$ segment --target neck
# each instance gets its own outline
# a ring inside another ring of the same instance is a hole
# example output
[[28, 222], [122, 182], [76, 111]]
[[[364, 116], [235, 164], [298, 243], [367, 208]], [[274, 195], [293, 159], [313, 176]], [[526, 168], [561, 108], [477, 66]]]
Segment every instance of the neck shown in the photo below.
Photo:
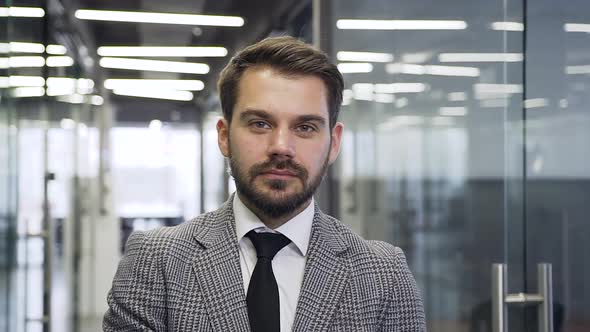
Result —
[[311, 198], [291, 212], [277, 217], [271, 217], [266, 214], [255, 206], [238, 192], [236, 193], [243, 204], [259, 218], [263, 222], [265, 226], [271, 229], [275, 229], [281, 226], [287, 222], [307, 208], [311, 202]]

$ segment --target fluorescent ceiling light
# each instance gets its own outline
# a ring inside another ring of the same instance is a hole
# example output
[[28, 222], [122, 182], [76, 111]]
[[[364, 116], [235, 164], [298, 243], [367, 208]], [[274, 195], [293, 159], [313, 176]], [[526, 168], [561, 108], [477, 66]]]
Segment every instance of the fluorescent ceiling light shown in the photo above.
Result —
[[16, 56], [8, 58], [0, 58], [0, 68], [34, 68], [43, 67], [46, 62], [48, 67], [68, 67], [74, 65], [74, 60], [68, 56], [51, 56], [47, 58], [47, 62], [41, 56]]
[[37, 43], [15, 42], [10, 42], [9, 45], [9, 51], [12, 53], [35, 53], [39, 54], [44, 52], [45, 51], [45, 47], [41, 44]]
[[356, 83], [352, 85], [353, 97], [356, 100], [372, 101], [373, 97], [374, 85], [370, 83]]
[[[91, 93], [94, 86], [94, 81], [90, 79], [79, 79], [64, 77], [49, 77], [47, 81], [47, 87], [75, 87], [78, 93]], [[39, 76], [10, 76], [8, 77], [0, 77], [1, 87], [45, 87], [45, 80]]]
[[522, 85], [518, 84], [491, 84], [479, 83], [474, 85], [475, 91], [479, 93], [502, 93], [511, 94], [522, 93], [523, 89]]
[[[86, 97], [83, 95], [72, 93], [73, 94], [62, 95], [57, 97], [56, 100], [63, 102], [74, 104], [82, 104], [86, 101]], [[63, 128], [66, 129], [74, 129], [72, 128]]]
[[16, 56], [14, 57], [4, 58], [0, 58], [0, 68], [25, 68], [32, 67], [30, 68], [38, 67], [42, 67], [45, 65], [45, 61], [43, 57], [39, 56]]
[[94, 85], [94, 81], [90, 79], [78, 79], [63, 77], [50, 77], [47, 81], [47, 94], [50, 96], [54, 96], [74, 94], [89, 94], [93, 92]]
[[136, 47], [116, 46], [104, 46], [98, 48], [97, 52], [100, 56], [123, 57], [222, 57], [226, 56], [228, 52], [226, 48], [222, 47], [146, 47], [140, 46]]
[[519, 22], [493, 22], [491, 25], [492, 30], [501, 31], [513, 31], [517, 32], [520, 31], [524, 31], [524, 24]]
[[466, 101], [467, 99], [467, 93], [465, 92], [450, 92], [452, 93], [448, 93], [448, 100], [451, 101]]
[[45, 13], [43, 9], [38, 7], [0, 7], [0, 17], [44, 17]]
[[519, 53], [441, 53], [439, 56], [439, 61], [442, 62], [519, 62], [523, 61], [523, 54]]
[[160, 131], [162, 127], [162, 123], [160, 120], [156, 119], [150, 121], [148, 128], [151, 130], [156, 131]]
[[55, 55], [65, 55], [67, 52], [67, 50], [65, 46], [61, 45], [48, 45], [46, 49], [48, 54]]
[[138, 88], [158, 89], [167, 90], [176, 90], [199, 91], [204, 89], [204, 83], [199, 80], [176, 80], [154, 79], [107, 79], [104, 83], [104, 87], [111, 90], [115, 89]]
[[336, 24], [338, 29], [367, 30], [463, 30], [467, 28], [467, 24], [465, 21], [455, 20], [375, 20], [353, 19], [339, 19]]
[[464, 107], [440, 107], [439, 110], [439, 114], [443, 116], [465, 116], [467, 113], [467, 109]]
[[347, 61], [370, 62], [390, 62], [394, 60], [394, 56], [392, 54], [388, 53], [364, 52], [342, 51], [337, 52], [337, 59], [340, 61]]
[[575, 74], [590, 74], [590, 65], [577, 65], [575, 66], [566, 66], [566, 71], [565, 69], [566, 74], [574, 75]]
[[93, 80], [89, 79], [85, 79], [79, 78], [81, 79], [77, 79], [77, 86], [80, 93], [91, 93], [95, 85]]
[[91, 104], [96, 106], [100, 106], [103, 105], [104, 101], [103, 97], [102, 97], [98, 95], [95, 95], [91, 96]]
[[134, 89], [116, 89], [112, 92], [117, 95], [126, 96], [148, 98], [161, 99], [183, 101], [191, 101], [193, 98], [193, 94], [188, 91], [176, 91], [156, 90]]
[[547, 99], [543, 98], [535, 98], [531, 99], [526, 99], [524, 102], [524, 107], [528, 109], [533, 108], [539, 108], [544, 107], [548, 105], [548, 103]]
[[119, 58], [111, 58], [107, 57], [100, 60], [100, 66], [106, 68], [152, 71], [181, 73], [194, 74], [207, 74], [209, 71], [209, 66], [205, 64], [201, 63], [177, 62], [170, 61], [150, 60]]
[[3, 79], [7, 79], [7, 87], [42, 87], [45, 85], [45, 81], [43, 77], [33, 76], [11, 76], [7, 77], [3, 77]]
[[524, 87], [520, 84], [496, 84], [478, 83], [474, 85], [475, 99], [497, 99], [508, 98], [510, 95], [522, 93]]
[[505, 108], [509, 106], [509, 101], [506, 99], [485, 99], [480, 101], [480, 106], [483, 108]]
[[393, 94], [377, 93], [375, 94], [374, 94], [373, 98], [375, 102], [384, 103], [394, 103], [395, 99], [395, 97]]
[[424, 75], [426, 72], [426, 66], [421, 65], [413, 64], [393, 63], [395, 64], [387, 64], [385, 68], [387, 73], [392, 74], [396, 74], [401, 73], [405, 74]]
[[380, 95], [381, 102], [387, 99], [387, 102], [392, 102], [396, 99], [392, 96], [394, 99], [390, 101], [390, 97], [384, 97], [383, 94], [408, 93], [416, 93], [425, 91], [427, 87], [425, 83], [397, 83], [383, 84], [361, 83], [356, 83], [352, 85], [353, 95], [356, 100], [376, 101], [376, 96]]
[[76, 91], [75, 86], [48, 86], [47, 91], [47, 95], [50, 96], [57, 96], [70, 95], [75, 93]]
[[73, 129], [76, 127], [76, 123], [74, 120], [67, 118], [65, 118], [60, 121], [60, 125], [62, 129], [68, 129], [66, 130]]
[[378, 93], [415, 93], [424, 92], [427, 86], [423, 83], [391, 83], [387, 84], [375, 84], [375, 92]]
[[426, 75], [451, 76], [472, 77], [476, 77], [480, 76], [480, 70], [475, 67], [449, 66], [433, 65], [421, 65], [413, 64], [395, 63], [386, 65], [386, 71], [391, 74], [401, 73], [403, 74]]
[[68, 67], [73, 65], [74, 61], [71, 57], [67, 56], [51, 56], [53, 57], [48, 57], [46, 62], [47, 66], [52, 67]]
[[44, 52], [46, 48], [41, 44], [37, 43], [15, 42], [8, 43], [0, 43], [0, 53], [33, 53], [40, 54]]
[[232, 16], [202, 15], [165, 13], [147, 12], [119, 11], [93, 10], [80, 9], [75, 12], [75, 16], [79, 19], [86, 20], [113, 21], [120, 22], [152, 23], [167, 24], [197, 25], [200, 26], [217, 26], [240, 27], [244, 25], [244, 19], [240, 17]]
[[570, 23], [566, 23], [564, 26], [564, 30], [567, 32], [581, 32], [590, 33], [590, 24]]
[[455, 76], [472, 77], [476, 77], [480, 76], [480, 71], [477, 67], [446, 66], [436, 65], [430, 65], [426, 67], [426, 74], [444, 76]]
[[337, 65], [338, 69], [342, 74], [353, 73], [367, 73], [372, 72], [373, 68], [373, 65], [369, 63], [365, 62], [361, 62], [357, 63], [341, 63]]
[[41, 87], [19, 87], [14, 89], [11, 93], [13, 97], [19, 98], [26, 97], [39, 97], [44, 96], [45, 92], [45, 89]]
[[[9, 43], [0, 43], [0, 54], [11, 53], [31, 53], [40, 54], [44, 52], [45, 48], [42, 44], [38, 43], [16, 42], [11, 42]], [[53, 55], [62, 55], [67, 53], [67, 49], [62, 45], [47, 45], [47, 53]]]
[[405, 63], [423, 63], [427, 61], [432, 57], [432, 53], [428, 52], [423, 52], [425, 53], [411, 53], [402, 55], [402, 62]]

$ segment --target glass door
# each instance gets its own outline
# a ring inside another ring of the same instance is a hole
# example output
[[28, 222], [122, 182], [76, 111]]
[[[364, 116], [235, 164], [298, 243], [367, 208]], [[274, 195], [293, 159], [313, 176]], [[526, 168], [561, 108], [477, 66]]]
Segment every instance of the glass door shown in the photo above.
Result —
[[417, 1], [378, 0], [362, 1], [318, 1], [314, 11], [320, 18], [319, 44], [337, 61], [346, 83], [341, 119], [346, 127], [341, 155], [334, 178], [339, 198], [337, 211], [330, 211], [365, 237], [390, 242], [403, 248], [423, 295], [429, 331], [587, 331], [590, 299], [588, 292], [590, 246], [587, 240], [590, 228], [586, 221], [590, 208], [589, 175], [590, 125], [588, 86], [590, 58], [590, 8], [583, 0], [563, 4], [547, 0], [483, 1]]
[[[528, 0], [526, 12], [526, 43], [524, 113], [525, 127], [523, 133], [525, 141], [524, 158], [525, 170], [524, 203], [525, 235], [523, 242], [525, 253], [525, 285], [526, 293], [538, 294], [537, 264], [545, 263], [552, 267], [552, 303], [545, 309], [551, 312], [555, 332], [565, 331], [574, 332], [590, 330], [590, 246], [590, 222], [590, 140], [590, 56], [590, 4], [586, 1], [570, 1], [561, 3], [542, 0], [533, 1]], [[537, 313], [534, 309], [527, 313], [526, 331], [537, 331]]]

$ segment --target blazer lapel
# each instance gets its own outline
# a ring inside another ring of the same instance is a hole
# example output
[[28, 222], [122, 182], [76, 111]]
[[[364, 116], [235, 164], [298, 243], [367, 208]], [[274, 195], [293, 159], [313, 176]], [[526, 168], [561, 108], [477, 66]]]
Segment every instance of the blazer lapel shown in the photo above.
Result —
[[244, 287], [240, 268], [238, 248], [235, 232], [235, 223], [232, 206], [232, 199], [229, 199], [223, 206], [200, 225], [195, 232], [194, 237], [201, 245], [201, 250], [197, 250], [193, 259], [193, 266], [206, 306], [212, 330], [217, 331], [249, 331], [249, 325]]
[[349, 261], [343, 253], [349, 248], [334, 227], [326, 215], [322, 213], [316, 204], [315, 212], [303, 281], [296, 310], [293, 331], [319, 331], [326, 330], [349, 279]]

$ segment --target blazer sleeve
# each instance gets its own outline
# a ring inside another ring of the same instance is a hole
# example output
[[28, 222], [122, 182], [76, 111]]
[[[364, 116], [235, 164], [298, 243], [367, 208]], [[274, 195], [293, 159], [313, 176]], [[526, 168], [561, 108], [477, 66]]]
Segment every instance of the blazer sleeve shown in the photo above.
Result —
[[422, 299], [415, 280], [407, 264], [405, 256], [402, 250], [397, 247], [389, 246], [393, 249], [394, 259], [394, 266], [392, 294], [388, 300], [388, 304], [384, 312], [382, 331], [404, 331], [402, 332], [426, 331], [426, 323]]
[[150, 244], [150, 233], [134, 232], [127, 241], [125, 253], [120, 262], [112, 284], [112, 287], [107, 296], [108, 308], [103, 320], [103, 331], [109, 332], [136, 331], [164, 331], [166, 327], [165, 292], [164, 278], [161, 272], [161, 266], [157, 248]]

